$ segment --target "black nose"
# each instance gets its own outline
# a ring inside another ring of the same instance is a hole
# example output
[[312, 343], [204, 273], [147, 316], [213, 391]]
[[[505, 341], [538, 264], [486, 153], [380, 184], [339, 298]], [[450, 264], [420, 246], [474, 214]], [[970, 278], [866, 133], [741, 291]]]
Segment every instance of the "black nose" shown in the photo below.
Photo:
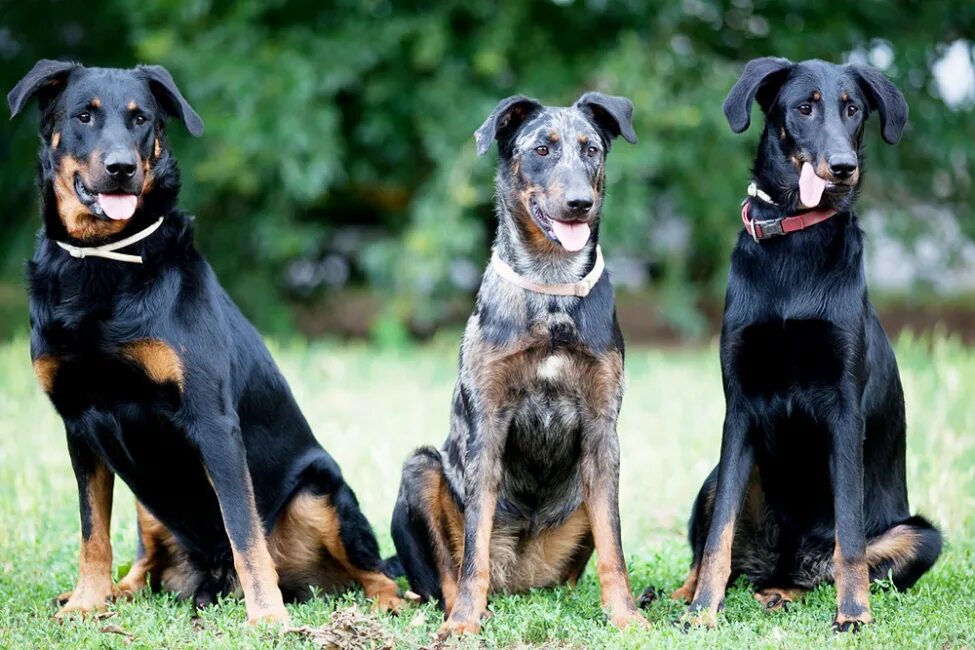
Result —
[[587, 212], [593, 207], [593, 199], [591, 195], [578, 195], [576, 196], [567, 197], [567, 205], [570, 210], [581, 212]]
[[845, 179], [850, 177], [857, 169], [857, 161], [855, 156], [847, 154], [838, 154], [829, 158], [829, 168], [832, 175], [840, 179]]
[[125, 180], [132, 177], [135, 173], [137, 169], [137, 162], [133, 153], [126, 151], [114, 151], [107, 154], [105, 158], [105, 167], [108, 174], [113, 178], [117, 180]]

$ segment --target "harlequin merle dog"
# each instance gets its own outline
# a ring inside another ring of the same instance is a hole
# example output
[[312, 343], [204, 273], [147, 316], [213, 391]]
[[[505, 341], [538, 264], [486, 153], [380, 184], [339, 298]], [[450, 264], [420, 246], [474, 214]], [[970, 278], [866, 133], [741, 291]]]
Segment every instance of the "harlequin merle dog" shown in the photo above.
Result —
[[[41, 60], [7, 96], [13, 116], [34, 96], [40, 103], [40, 179], [43, 227], [29, 270], [32, 360], [40, 383], [64, 421], [69, 452], [79, 491], [82, 536], [79, 581], [67, 595], [57, 616], [103, 608], [107, 600], [153, 583], [205, 604], [224, 593], [242, 590], [249, 620], [288, 621], [283, 599], [309, 596], [311, 586], [332, 590], [358, 581], [383, 609], [399, 607], [396, 585], [385, 573], [375, 538], [337, 464], [317, 442], [258, 333], [238, 311], [193, 243], [192, 218], [176, 207], [180, 175], [167, 147], [164, 125], [169, 118], [181, 119], [194, 137], [203, 133], [203, 122], [178, 90], [170, 74], [161, 66], [140, 66], [131, 70], [91, 68], [68, 62]], [[117, 586], [113, 584], [110, 524], [114, 476], [122, 477], [138, 499], [140, 554], [130, 572]]]
[[616, 426], [623, 390], [623, 342], [615, 317], [614, 294], [597, 244], [603, 199], [606, 156], [615, 137], [636, 141], [631, 122], [632, 104], [623, 98], [587, 92], [570, 108], [551, 108], [519, 95], [502, 101], [475, 134], [478, 153], [483, 155], [495, 140], [501, 153], [496, 185], [498, 224], [491, 265], [486, 270], [463, 337], [448, 438], [441, 449], [421, 447], [406, 462], [392, 523], [393, 540], [412, 588], [426, 599], [438, 599], [447, 617], [440, 634], [479, 632], [489, 591], [514, 592], [576, 581], [595, 548], [604, 604], [614, 624], [646, 623], [635, 608], [621, 546], [618, 501], [619, 452]]
[[733, 253], [720, 344], [726, 411], [719, 465], [706, 480], [694, 504], [689, 533], [694, 558], [687, 581], [673, 596], [691, 601], [687, 622], [714, 625], [728, 583], [743, 574], [756, 585], [756, 598], [768, 609], [780, 608], [823, 581], [834, 580], [836, 588], [835, 630], [854, 630], [872, 620], [868, 593], [871, 580], [888, 577], [898, 589], [910, 587], [935, 563], [943, 544], [939, 533], [925, 518], [910, 515], [905, 476], [905, 411], [903, 393], [893, 351], [867, 295], [863, 259], [863, 239], [853, 208], [861, 174], [862, 140], [868, 115], [878, 112], [884, 141], [896, 144], [908, 119], [908, 107], [900, 91], [875, 68], [810, 61], [796, 64], [778, 57], [752, 60], [724, 102], [724, 110], [733, 132], [747, 130], [751, 105], [756, 98], [766, 117], [754, 169], [754, 182], [741, 213], [746, 226]]

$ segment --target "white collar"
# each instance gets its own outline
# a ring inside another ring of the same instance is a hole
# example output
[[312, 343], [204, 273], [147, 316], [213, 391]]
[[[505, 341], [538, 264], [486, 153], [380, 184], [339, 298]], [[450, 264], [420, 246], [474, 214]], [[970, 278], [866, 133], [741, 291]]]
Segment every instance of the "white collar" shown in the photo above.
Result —
[[601, 249], [597, 244], [596, 249], [596, 260], [593, 268], [584, 278], [577, 282], [551, 285], [537, 283], [518, 274], [512, 267], [502, 260], [496, 250], [492, 253], [491, 265], [499, 276], [510, 283], [532, 292], [550, 295], [584, 297], [588, 295], [603, 273], [605, 268]]
[[124, 262], [142, 264], [143, 260], [141, 255], [126, 254], [114, 252], [120, 249], [143, 240], [150, 236], [162, 225], [164, 217], [160, 217], [156, 222], [141, 231], [121, 240], [104, 245], [87, 247], [71, 245], [60, 241], [54, 241], [57, 245], [66, 251], [74, 258], [83, 259], [87, 257], [99, 257]]

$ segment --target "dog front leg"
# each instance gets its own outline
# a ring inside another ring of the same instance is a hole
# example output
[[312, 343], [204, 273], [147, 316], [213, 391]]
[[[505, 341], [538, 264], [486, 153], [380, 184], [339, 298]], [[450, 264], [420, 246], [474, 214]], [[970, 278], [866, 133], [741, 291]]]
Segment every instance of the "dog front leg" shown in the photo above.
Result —
[[502, 470], [501, 458], [508, 421], [497, 417], [486, 417], [481, 420], [477, 437], [480, 443], [473, 462], [468, 464], [465, 470], [464, 544], [462, 562], [456, 599], [448, 617], [438, 633], [441, 639], [453, 634], [480, 633], [481, 618], [486, 609], [488, 592], [490, 585], [490, 544]]
[[284, 606], [276, 571], [268, 549], [265, 535], [256, 507], [252, 482], [246, 461], [246, 453], [239, 428], [235, 421], [219, 428], [224, 430], [219, 432], [211, 430], [197, 437], [203, 463], [218, 500], [226, 532], [230, 541], [235, 568], [243, 591], [249, 623], [254, 624], [265, 621], [289, 624], [289, 616]]
[[742, 505], [750, 475], [754, 465], [754, 453], [749, 438], [749, 423], [743, 412], [743, 408], [729, 402], [724, 424], [718, 474], [711, 520], [702, 556], [694, 598], [684, 619], [685, 625], [704, 625], [713, 628], [717, 623], [717, 613], [723, 605], [727, 584], [731, 574], [732, 559], [731, 555], [736, 521]]
[[597, 572], [601, 589], [602, 605], [614, 625], [621, 628], [634, 624], [649, 628], [648, 622], [638, 611], [633, 598], [626, 564], [622, 548], [619, 507], [619, 450], [615, 419], [599, 421], [584, 437], [584, 452], [582, 468], [583, 492], [583, 504], [590, 522], [597, 558]]
[[97, 457], [80, 435], [68, 426], [68, 449], [78, 486], [81, 527], [81, 543], [78, 581], [74, 590], [67, 597], [67, 601], [55, 615], [58, 620], [74, 613], [85, 614], [105, 608], [106, 604], [115, 594], [112, 576], [112, 550], [110, 536], [110, 527], [113, 493], [114, 475], [104, 462]]
[[869, 601], [869, 573], [867, 560], [863, 513], [864, 487], [863, 453], [864, 425], [862, 417], [854, 413], [847, 414], [842, 412], [831, 424], [832, 442], [830, 453], [830, 473], [834, 500], [835, 540], [833, 559], [834, 580], [836, 587], [837, 610], [833, 625], [835, 631], [857, 631], [861, 625], [873, 622]]

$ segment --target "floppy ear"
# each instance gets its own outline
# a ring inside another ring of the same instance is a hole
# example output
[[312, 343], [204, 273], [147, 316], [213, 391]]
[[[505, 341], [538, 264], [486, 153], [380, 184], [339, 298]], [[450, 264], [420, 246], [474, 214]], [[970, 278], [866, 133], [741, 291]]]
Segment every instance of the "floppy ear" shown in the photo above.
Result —
[[485, 154], [494, 140], [498, 140], [500, 149], [504, 150], [501, 144], [509, 139], [525, 121], [529, 117], [542, 110], [543, 106], [536, 100], [522, 96], [513, 96], [505, 99], [500, 102], [482, 125], [477, 130], [474, 135], [478, 155]]
[[882, 137], [887, 143], [892, 145], [897, 143], [907, 122], [909, 110], [908, 105], [903, 95], [895, 85], [881, 72], [869, 66], [854, 65], [852, 68], [858, 80], [860, 88], [865, 94], [868, 100], [870, 108], [878, 111], [880, 115]]
[[42, 111], [49, 102], [63, 90], [65, 81], [70, 73], [81, 66], [77, 63], [53, 60], [43, 59], [38, 61], [27, 75], [8, 93], [7, 99], [12, 118], [19, 114], [30, 99], [37, 95]]
[[182, 120], [190, 134], [197, 137], [203, 133], [204, 127], [203, 121], [180, 92], [172, 76], [164, 67], [157, 65], [138, 65], [137, 70], [146, 77], [152, 92], [163, 109], [170, 115]]
[[757, 97], [764, 112], [768, 110], [793, 64], [787, 59], [775, 57], [764, 57], [750, 61], [746, 66], [738, 82], [734, 85], [723, 103], [723, 109], [732, 130], [738, 134], [744, 131], [750, 126], [750, 112], [752, 103]]
[[590, 114], [594, 122], [614, 138], [621, 136], [627, 141], [633, 144], [637, 143], [637, 137], [632, 126], [633, 105], [631, 101], [624, 97], [607, 95], [596, 92], [587, 92], [576, 101], [575, 105]]

